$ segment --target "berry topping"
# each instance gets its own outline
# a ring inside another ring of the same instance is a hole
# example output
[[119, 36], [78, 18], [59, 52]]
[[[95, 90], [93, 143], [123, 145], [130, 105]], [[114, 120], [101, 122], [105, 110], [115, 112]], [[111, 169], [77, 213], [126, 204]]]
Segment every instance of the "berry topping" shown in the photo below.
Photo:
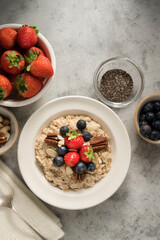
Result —
[[88, 163], [87, 164], [87, 171], [93, 172], [93, 170], [94, 172], [96, 168], [96, 164], [94, 162], [90, 162]]
[[63, 137], [64, 136], [69, 132], [69, 130], [68, 126], [62, 126], [60, 129], [60, 133]]
[[146, 121], [150, 123], [152, 123], [153, 122], [155, 118], [155, 114], [152, 112], [147, 112], [146, 115]]
[[154, 109], [156, 112], [160, 111], [160, 102], [155, 102], [154, 105]]
[[153, 140], [160, 140], [160, 132], [156, 130], [154, 130], [151, 132], [150, 139]]
[[58, 156], [54, 158], [53, 161], [53, 165], [57, 167], [60, 167], [64, 165], [64, 161], [63, 157], [59, 156]]
[[151, 132], [152, 130], [150, 126], [146, 124], [147, 125], [142, 125], [140, 128], [140, 133], [145, 137], [149, 138], [151, 134]]
[[67, 153], [64, 157], [65, 164], [68, 166], [73, 167], [76, 165], [77, 165], [77, 164], [79, 161], [79, 154], [76, 152], [71, 152]]
[[78, 120], [77, 123], [77, 128], [81, 130], [85, 129], [86, 127], [86, 122], [83, 120]]
[[88, 145], [83, 145], [81, 149], [80, 148], [80, 153], [79, 151], [81, 161], [85, 162], [89, 162], [95, 159], [94, 153], [92, 147]]
[[59, 156], [64, 156], [66, 153], [67, 155], [68, 149], [64, 146], [60, 147], [58, 147], [57, 150], [56, 150]]
[[150, 102], [146, 103], [143, 107], [143, 110], [142, 108], [143, 113], [152, 112], [154, 107], [154, 104]]
[[79, 162], [76, 166], [76, 170], [75, 168], [76, 172], [76, 173], [81, 174], [85, 171], [86, 171], [86, 166], [83, 162]]
[[82, 135], [82, 136], [85, 142], [86, 140], [86, 142], [89, 141], [92, 137], [92, 136], [88, 131], [84, 131]]
[[67, 133], [65, 139], [65, 145], [70, 149], [77, 149], [81, 148], [84, 143], [84, 140], [82, 136], [75, 131], [73, 130], [71, 130], [70, 133]]

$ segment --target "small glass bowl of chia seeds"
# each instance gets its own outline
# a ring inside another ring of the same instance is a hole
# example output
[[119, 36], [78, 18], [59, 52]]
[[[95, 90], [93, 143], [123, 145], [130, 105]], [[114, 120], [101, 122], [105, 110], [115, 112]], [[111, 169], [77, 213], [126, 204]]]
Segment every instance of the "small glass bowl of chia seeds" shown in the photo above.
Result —
[[125, 57], [115, 57], [107, 60], [101, 63], [96, 70], [94, 74], [94, 77], [93, 82], [95, 91], [97, 96], [102, 102], [111, 107], [120, 108], [125, 107], [139, 98], [144, 88], [144, 78], [143, 74], [141, 70], [134, 62], [129, 59]]

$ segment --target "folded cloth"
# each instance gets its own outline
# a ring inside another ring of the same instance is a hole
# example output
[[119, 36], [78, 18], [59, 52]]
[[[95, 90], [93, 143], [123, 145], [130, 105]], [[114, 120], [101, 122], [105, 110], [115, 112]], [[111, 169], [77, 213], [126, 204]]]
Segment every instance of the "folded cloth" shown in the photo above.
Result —
[[[17, 210], [25, 219], [29, 224], [33, 227], [43, 236], [48, 240], [56, 240], [61, 238], [64, 234], [61, 228], [62, 227], [59, 219], [26, 187], [16, 176], [0, 159], [0, 176], [12, 187], [14, 191], [14, 195], [13, 204]], [[15, 214], [13, 210], [5, 207], [0, 207], [0, 240], [39, 240], [40, 238], [34, 234], [32, 230]]]

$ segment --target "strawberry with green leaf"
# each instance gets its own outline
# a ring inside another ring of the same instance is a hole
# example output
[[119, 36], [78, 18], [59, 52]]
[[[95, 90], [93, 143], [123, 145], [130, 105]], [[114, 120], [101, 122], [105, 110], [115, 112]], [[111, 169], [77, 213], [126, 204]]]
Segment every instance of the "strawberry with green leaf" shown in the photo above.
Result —
[[22, 55], [17, 51], [11, 50], [7, 50], [9, 51], [6, 51], [2, 54], [1, 59], [1, 65], [2, 69], [8, 73], [13, 74], [18, 74], [22, 71], [24, 66], [25, 66], [25, 61]]
[[37, 35], [39, 31], [36, 26], [32, 26], [24, 25], [18, 30], [17, 35], [17, 42], [20, 47], [24, 49], [27, 49], [33, 46], [37, 43]]
[[32, 53], [30, 54], [35, 55], [37, 54], [45, 56], [44, 52], [42, 52], [44, 51], [39, 48], [34, 46], [30, 48], [25, 52], [25, 56], [28, 57], [32, 58], [30, 55], [29, 57], [30, 53], [28, 56], [28, 54], [32, 49]]
[[[30, 53], [27, 58], [25, 55], [25, 59], [28, 64], [26, 68], [26, 71], [30, 71], [33, 76], [40, 78], [48, 78], [52, 76], [53, 76], [54, 72], [53, 68], [49, 59], [43, 55], [39, 53], [34, 52], [30, 50]], [[30, 55], [30, 58], [29, 56]]]
[[0, 101], [6, 98], [11, 94], [12, 90], [12, 86], [9, 80], [5, 76], [1, 75], [0, 76]]
[[70, 149], [80, 149], [84, 143], [84, 139], [83, 139], [82, 135], [73, 130], [70, 131], [70, 132], [66, 134], [65, 141], [65, 145]]
[[42, 81], [39, 79], [33, 76], [29, 73], [25, 73], [18, 75], [16, 79], [15, 78], [15, 83], [12, 84], [15, 86], [21, 96], [25, 98], [30, 98], [34, 96], [42, 89], [43, 85]]
[[91, 146], [87, 145], [83, 145], [82, 148], [81, 148], [79, 153], [81, 161], [85, 162], [89, 162], [94, 160], [95, 158], [93, 150]]

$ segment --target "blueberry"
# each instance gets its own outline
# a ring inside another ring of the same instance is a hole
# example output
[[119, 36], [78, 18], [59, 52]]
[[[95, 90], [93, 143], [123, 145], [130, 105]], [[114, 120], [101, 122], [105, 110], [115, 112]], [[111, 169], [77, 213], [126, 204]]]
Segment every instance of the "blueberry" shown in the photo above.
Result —
[[160, 111], [160, 102], [155, 102], [154, 105], [154, 109], [156, 112]]
[[94, 162], [90, 162], [88, 163], [87, 164], [87, 171], [93, 172], [93, 170], [94, 172], [96, 168], [96, 164]]
[[59, 156], [65, 156], [63, 155], [67, 154], [68, 150], [67, 147], [63, 146], [62, 147], [58, 147], [56, 150]]
[[147, 115], [144, 114], [140, 114], [139, 119], [140, 122], [145, 120], [145, 116]]
[[85, 141], [89, 141], [92, 137], [92, 136], [88, 131], [84, 131], [82, 135], [82, 136], [84, 140]]
[[153, 140], [160, 140], [160, 132], [156, 130], [154, 130], [151, 132], [150, 139]]
[[81, 130], [82, 130], [86, 128], [86, 121], [80, 119], [80, 120], [77, 121], [77, 128]]
[[83, 162], [79, 162], [76, 166], [76, 173], [81, 174], [86, 170], [86, 166]]
[[59, 156], [58, 156], [54, 158], [53, 161], [53, 165], [57, 167], [60, 167], [64, 165], [64, 161], [63, 157]]
[[145, 118], [147, 122], [152, 123], [153, 122], [155, 118], [155, 114], [152, 112], [147, 112], [146, 114], [146, 118]]
[[152, 125], [156, 130], [160, 130], [160, 120], [157, 120], [153, 122]]
[[139, 127], [140, 126], [148, 124], [146, 121], [140, 121], [139, 123]]
[[156, 113], [156, 119], [159, 120], [160, 120], [160, 111]]
[[68, 126], [62, 126], [60, 129], [60, 133], [63, 137], [64, 136], [69, 132], [69, 130]]
[[140, 133], [145, 137], [149, 138], [151, 134], [152, 129], [151, 128], [147, 123], [146, 125], [142, 125], [140, 128]]
[[145, 104], [142, 109], [143, 113], [152, 112], [154, 107], [154, 104], [150, 102], [149, 102]]

